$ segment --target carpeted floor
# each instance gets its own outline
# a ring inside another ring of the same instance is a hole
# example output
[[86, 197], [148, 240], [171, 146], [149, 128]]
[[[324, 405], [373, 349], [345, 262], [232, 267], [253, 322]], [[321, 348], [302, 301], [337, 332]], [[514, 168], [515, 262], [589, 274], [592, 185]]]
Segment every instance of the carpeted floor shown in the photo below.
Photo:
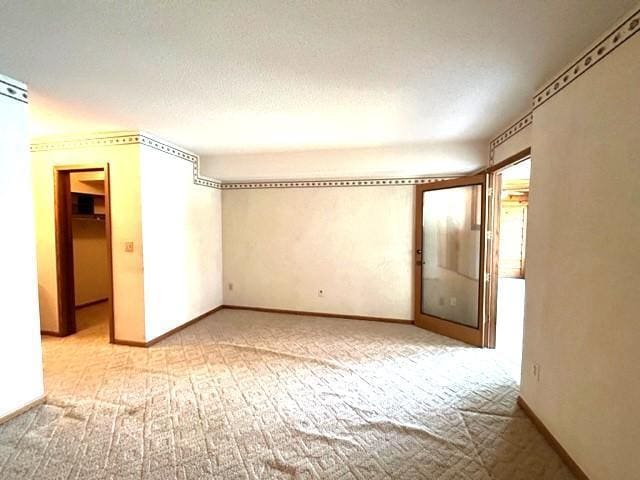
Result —
[[0, 477], [4, 479], [194, 479], [209, 478], [232, 479], [311, 478], [334, 479], [536, 479], [555, 480], [574, 478], [516, 405], [517, 387], [497, 352], [471, 348], [413, 326], [223, 310], [148, 349], [108, 345], [105, 326], [90, 319], [77, 335], [63, 339], [43, 339], [47, 403], [0, 426]]

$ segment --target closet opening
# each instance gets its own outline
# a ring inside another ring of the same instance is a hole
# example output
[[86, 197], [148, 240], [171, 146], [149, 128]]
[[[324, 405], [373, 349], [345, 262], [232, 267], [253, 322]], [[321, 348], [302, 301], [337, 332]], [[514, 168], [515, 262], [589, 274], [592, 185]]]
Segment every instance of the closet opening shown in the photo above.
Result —
[[110, 342], [114, 342], [110, 204], [109, 189], [109, 170], [107, 164], [98, 166], [60, 166], [54, 168], [55, 214], [58, 289], [59, 335], [64, 336], [75, 334], [87, 336], [102, 336], [108, 329]]

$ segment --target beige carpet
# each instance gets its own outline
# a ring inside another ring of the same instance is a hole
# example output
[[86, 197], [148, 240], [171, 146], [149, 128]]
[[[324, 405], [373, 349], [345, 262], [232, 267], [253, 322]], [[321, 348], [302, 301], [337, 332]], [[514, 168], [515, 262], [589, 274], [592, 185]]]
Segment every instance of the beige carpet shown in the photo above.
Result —
[[312, 478], [335, 479], [565, 479], [574, 478], [516, 405], [517, 390], [508, 369], [495, 352], [474, 349], [412, 326], [348, 320], [315, 318], [223, 310], [149, 349], [108, 345], [104, 326], [94, 323], [101, 307], [94, 307], [86, 328], [73, 337], [43, 339], [47, 402], [0, 427], [0, 479], [195, 479], [210, 478], [231, 479]]

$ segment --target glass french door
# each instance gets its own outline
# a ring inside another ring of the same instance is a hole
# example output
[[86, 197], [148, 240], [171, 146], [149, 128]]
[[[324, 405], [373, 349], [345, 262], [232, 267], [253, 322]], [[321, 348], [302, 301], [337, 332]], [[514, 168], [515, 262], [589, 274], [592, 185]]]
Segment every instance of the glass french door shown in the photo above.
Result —
[[417, 326], [451, 337], [476, 346], [485, 346], [484, 298], [485, 266], [484, 254], [485, 245], [486, 176], [482, 174], [416, 186], [415, 259], [415, 308], [414, 321]]

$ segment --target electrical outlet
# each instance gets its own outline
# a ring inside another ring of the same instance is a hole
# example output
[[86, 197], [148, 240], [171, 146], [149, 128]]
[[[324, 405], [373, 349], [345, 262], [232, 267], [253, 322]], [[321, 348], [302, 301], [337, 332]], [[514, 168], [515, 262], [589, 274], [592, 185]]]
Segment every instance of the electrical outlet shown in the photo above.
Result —
[[233, 283], [229, 282], [228, 285], [228, 290], [231, 291], [235, 288], [234, 287]]
[[455, 297], [450, 297], [450, 305], [451, 307], [455, 307], [457, 304], [457, 298]]
[[129, 242], [125, 242], [125, 252], [130, 253], [134, 251], [134, 242], [128, 241]]
[[322, 297], [320, 298], [324, 297], [324, 291], [323, 289], [319, 289], [318, 292], [318, 297]]

